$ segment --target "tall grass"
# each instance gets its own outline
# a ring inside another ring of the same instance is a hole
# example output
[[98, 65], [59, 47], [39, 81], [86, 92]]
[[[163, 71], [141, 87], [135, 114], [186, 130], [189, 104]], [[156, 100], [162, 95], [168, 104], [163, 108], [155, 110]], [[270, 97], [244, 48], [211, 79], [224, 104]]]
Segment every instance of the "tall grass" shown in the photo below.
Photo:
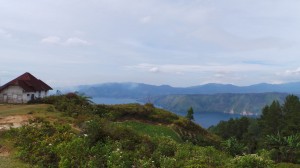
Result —
[[154, 125], [140, 122], [134, 121], [127, 121], [123, 122], [117, 123], [123, 126], [129, 127], [141, 134], [145, 134], [151, 136], [149, 137], [165, 136], [169, 137], [178, 142], [182, 142], [182, 141], [179, 135], [174, 131], [170, 128], [166, 126], [162, 125]]

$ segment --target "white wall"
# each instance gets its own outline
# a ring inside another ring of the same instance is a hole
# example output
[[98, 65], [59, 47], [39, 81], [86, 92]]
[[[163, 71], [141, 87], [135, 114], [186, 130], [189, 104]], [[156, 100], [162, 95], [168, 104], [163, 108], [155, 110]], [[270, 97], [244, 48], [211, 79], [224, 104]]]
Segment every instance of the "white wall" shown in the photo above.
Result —
[[4, 90], [0, 93], [0, 102], [5, 103], [26, 103], [30, 100], [31, 100], [32, 95], [34, 95], [34, 98], [42, 98], [47, 96], [48, 94], [49, 93], [45, 91], [37, 92], [25, 92], [21, 87], [17, 86], [10, 86]]
[[24, 103], [23, 96], [23, 89], [21, 87], [17, 86], [10, 86], [4, 90], [0, 93], [0, 100], [1, 102], [10, 103]]

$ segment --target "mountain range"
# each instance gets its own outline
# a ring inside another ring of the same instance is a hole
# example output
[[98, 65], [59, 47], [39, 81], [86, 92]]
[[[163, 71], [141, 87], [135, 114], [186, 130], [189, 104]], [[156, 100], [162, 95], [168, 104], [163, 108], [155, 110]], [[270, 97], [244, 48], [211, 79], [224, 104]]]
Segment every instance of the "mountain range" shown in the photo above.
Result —
[[300, 82], [293, 82], [295, 83], [275, 84], [270, 84], [264, 83], [247, 86], [237, 86], [229, 84], [216, 84], [214, 83], [196, 86], [188, 87], [174, 87], [167, 85], [161, 85], [159, 86], [140, 83], [108, 83], [92, 85], [84, 85], [77, 87], [78, 91], [86, 94], [93, 97], [100, 97], [123, 98], [133, 98], [135, 99], [144, 98], [148, 96], [169, 95], [174, 94], [206, 94], [229, 93], [261, 93], [274, 92], [294, 94], [300, 94]]
[[171, 111], [179, 113], [186, 110], [189, 107], [193, 107], [198, 112], [207, 112], [212, 111], [217, 112], [253, 114], [259, 114], [261, 110], [266, 104], [270, 104], [273, 100], [277, 100], [282, 103], [288, 94], [293, 94], [297, 95], [300, 94], [300, 82], [293, 82], [295, 83], [275, 84], [270, 84], [264, 83], [247, 86], [237, 86], [230, 84], [216, 84], [214, 83], [189, 87], [174, 87], [167, 85], [162, 85], [158, 86], [140, 83], [108, 83], [92, 85], [83, 85], [78, 87], [77, 90], [78, 91], [94, 98], [100, 97], [104, 98], [133, 99], [143, 102], [150, 102], [156, 105]]

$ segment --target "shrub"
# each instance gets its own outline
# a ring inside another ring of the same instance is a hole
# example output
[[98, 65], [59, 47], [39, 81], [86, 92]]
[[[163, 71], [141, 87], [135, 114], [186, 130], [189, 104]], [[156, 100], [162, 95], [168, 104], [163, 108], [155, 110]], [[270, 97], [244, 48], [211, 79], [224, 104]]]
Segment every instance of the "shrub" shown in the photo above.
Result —
[[87, 136], [88, 143], [92, 145], [95, 144], [100, 141], [104, 141], [109, 135], [108, 130], [109, 130], [108, 126], [109, 122], [103, 119], [93, 119], [95, 120], [90, 120], [85, 122], [85, 124], [82, 129], [83, 129], [83, 134]]
[[62, 142], [71, 140], [75, 135], [70, 131], [71, 129], [69, 125], [64, 125], [52, 124], [40, 118], [30, 121], [30, 124], [17, 129], [12, 129], [10, 132], [10, 136], [14, 137], [15, 142], [15, 146], [18, 146], [18, 150], [17, 157], [26, 162], [31, 164], [35, 164], [41, 167], [57, 167], [59, 159], [57, 155], [55, 150], [56, 146]]
[[246, 151], [246, 147], [235, 138], [233, 137], [232, 137], [227, 140], [223, 141], [221, 144], [224, 151], [233, 156], [240, 155], [245, 151]]
[[54, 106], [50, 105], [49, 105], [46, 110], [48, 112], [54, 112], [55, 110]]
[[[189, 152], [191, 153], [189, 157], [185, 159], [184, 164], [183, 162], [184, 167], [191, 167], [210, 168], [223, 168], [226, 163], [228, 160], [228, 156], [221, 152], [217, 150], [213, 147], [196, 147], [194, 146]], [[180, 149], [177, 151], [179, 152], [182, 150]]]
[[274, 165], [273, 161], [262, 157], [257, 155], [258, 154], [247, 154], [249, 155], [238, 156], [233, 159], [232, 160], [229, 166], [229, 167], [242, 168], [270, 168], [274, 167]]
[[156, 148], [155, 153], [161, 156], [165, 156], [169, 157], [174, 156], [176, 151], [177, 151], [177, 145], [176, 141], [175, 141], [172, 139], [168, 137], [159, 137], [155, 139], [156, 143], [157, 143], [157, 147]]
[[266, 140], [266, 146], [271, 150], [272, 158], [277, 162], [284, 162], [299, 163], [300, 161], [298, 158], [300, 158], [300, 134], [298, 134], [287, 136], [282, 136], [279, 134], [275, 135], [267, 135]]

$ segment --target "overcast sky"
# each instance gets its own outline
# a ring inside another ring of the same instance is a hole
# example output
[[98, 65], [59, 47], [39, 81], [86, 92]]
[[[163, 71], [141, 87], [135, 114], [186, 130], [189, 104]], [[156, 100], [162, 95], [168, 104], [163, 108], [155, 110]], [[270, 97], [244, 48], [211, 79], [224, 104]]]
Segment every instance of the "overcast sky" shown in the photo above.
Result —
[[300, 0], [294, 0], [133, 0], [0, 0], [0, 85], [26, 72], [29, 72], [54, 87], [101, 83], [108, 82], [140, 82], [159, 85], [164, 84], [175, 86], [190, 86], [208, 83], [229, 83], [239, 85], [247, 85], [264, 82], [269, 83], [283, 83], [295, 81], [300, 81]]

